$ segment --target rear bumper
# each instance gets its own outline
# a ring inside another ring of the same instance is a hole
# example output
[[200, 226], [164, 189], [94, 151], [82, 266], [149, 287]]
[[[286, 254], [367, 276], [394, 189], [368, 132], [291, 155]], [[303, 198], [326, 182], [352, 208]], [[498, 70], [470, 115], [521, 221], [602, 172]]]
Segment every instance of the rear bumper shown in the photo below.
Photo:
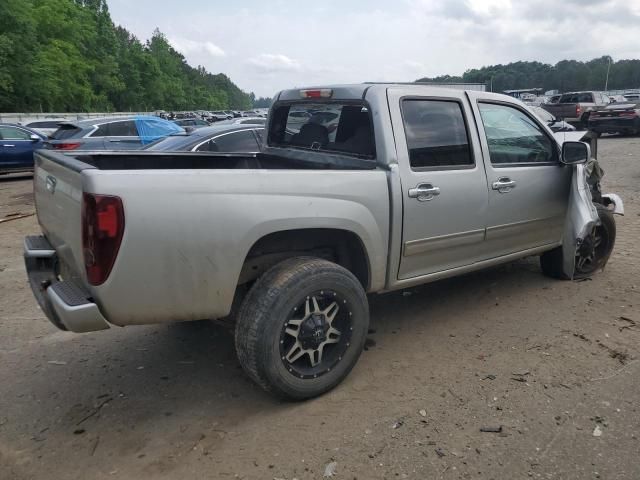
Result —
[[635, 131], [640, 129], [640, 118], [613, 118], [591, 119], [589, 122], [589, 129], [599, 133], [614, 133]]
[[27, 274], [32, 291], [38, 303], [49, 320], [58, 328], [78, 333], [108, 329], [109, 325], [96, 304], [92, 300], [89, 293], [73, 282], [60, 280], [56, 271], [58, 261], [56, 253], [44, 236], [29, 236], [24, 239], [24, 257]]

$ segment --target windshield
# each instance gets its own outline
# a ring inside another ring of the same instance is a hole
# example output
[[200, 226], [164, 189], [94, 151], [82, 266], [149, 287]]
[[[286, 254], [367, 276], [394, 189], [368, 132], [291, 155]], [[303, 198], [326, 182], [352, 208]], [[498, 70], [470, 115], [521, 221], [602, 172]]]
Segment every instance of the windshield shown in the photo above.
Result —
[[276, 106], [273, 111], [272, 128], [269, 135], [269, 145], [330, 152], [363, 157], [372, 158], [375, 152], [373, 132], [369, 110], [363, 104], [317, 103], [299, 102], [301, 103]]

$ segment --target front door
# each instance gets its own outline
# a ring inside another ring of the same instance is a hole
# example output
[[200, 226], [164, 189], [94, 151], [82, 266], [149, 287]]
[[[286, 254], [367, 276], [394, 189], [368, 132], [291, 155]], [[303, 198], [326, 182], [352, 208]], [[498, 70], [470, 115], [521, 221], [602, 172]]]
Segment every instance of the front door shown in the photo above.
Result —
[[8, 126], [2, 126], [0, 129], [0, 155], [3, 168], [27, 168], [33, 166], [33, 150], [42, 147], [42, 140], [34, 141], [31, 137], [31, 133], [18, 127]]
[[480, 149], [468, 100], [463, 92], [449, 92], [446, 97], [442, 97], [442, 90], [435, 87], [423, 89], [421, 95], [415, 96], [415, 88], [394, 87], [388, 90], [389, 101], [403, 194], [403, 227], [402, 250], [398, 278], [405, 279], [421, 276], [471, 264], [482, 259], [479, 250], [484, 241], [488, 200], [487, 184], [482, 159], [477, 153]]
[[551, 133], [525, 107], [508, 102], [501, 102], [494, 97], [475, 92], [468, 92], [476, 115], [485, 162], [489, 191], [489, 207], [485, 248], [492, 258], [547, 245], [559, 244], [562, 238], [570, 188], [572, 169], [559, 162], [560, 149]]

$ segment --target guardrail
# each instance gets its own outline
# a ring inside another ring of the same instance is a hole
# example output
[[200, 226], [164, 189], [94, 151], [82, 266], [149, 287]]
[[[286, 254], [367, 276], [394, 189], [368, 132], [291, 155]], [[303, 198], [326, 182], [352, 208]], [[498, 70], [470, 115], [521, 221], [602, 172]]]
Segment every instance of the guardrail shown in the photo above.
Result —
[[155, 112], [86, 112], [64, 113], [57, 113], [54, 112], [50, 113], [0, 113], [0, 123], [17, 123], [22, 124], [29, 123], [33, 121], [53, 119], [79, 120], [93, 118], [97, 118], [111, 116], [151, 115], [155, 115]]

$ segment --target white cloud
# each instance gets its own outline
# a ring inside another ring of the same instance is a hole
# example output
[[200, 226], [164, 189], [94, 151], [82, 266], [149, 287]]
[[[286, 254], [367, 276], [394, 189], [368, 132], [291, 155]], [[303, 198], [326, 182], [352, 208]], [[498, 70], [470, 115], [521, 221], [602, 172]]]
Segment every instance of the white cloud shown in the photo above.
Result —
[[[171, 0], [136, 0], [136, 7], [145, 12], [144, 16], [131, 15], [130, 0], [108, 0], [114, 19], [145, 40], [157, 25], [192, 65], [202, 65], [214, 73], [224, 72], [243, 89], [264, 96], [289, 87], [369, 81], [408, 81], [445, 74], [458, 75], [469, 69], [524, 60], [534, 60], [553, 64], [564, 59], [588, 60], [609, 54], [615, 59], [638, 58], [637, 33], [640, 29], [640, 0], [377, 0], [323, 0], [322, 8], [291, 0], [258, 1], [230, 2], [199, 2], [199, 9], [174, 9]], [[220, 55], [219, 46], [224, 46], [224, 55]]]
[[224, 57], [226, 54], [224, 50], [210, 41], [197, 41], [180, 37], [175, 37], [171, 36], [169, 39], [170, 44], [178, 51], [185, 55], [194, 54], [205, 54], [214, 57]]
[[248, 59], [246, 62], [260, 72], [264, 73], [293, 72], [302, 70], [302, 65], [296, 60], [282, 54], [270, 54], [264, 53]]

